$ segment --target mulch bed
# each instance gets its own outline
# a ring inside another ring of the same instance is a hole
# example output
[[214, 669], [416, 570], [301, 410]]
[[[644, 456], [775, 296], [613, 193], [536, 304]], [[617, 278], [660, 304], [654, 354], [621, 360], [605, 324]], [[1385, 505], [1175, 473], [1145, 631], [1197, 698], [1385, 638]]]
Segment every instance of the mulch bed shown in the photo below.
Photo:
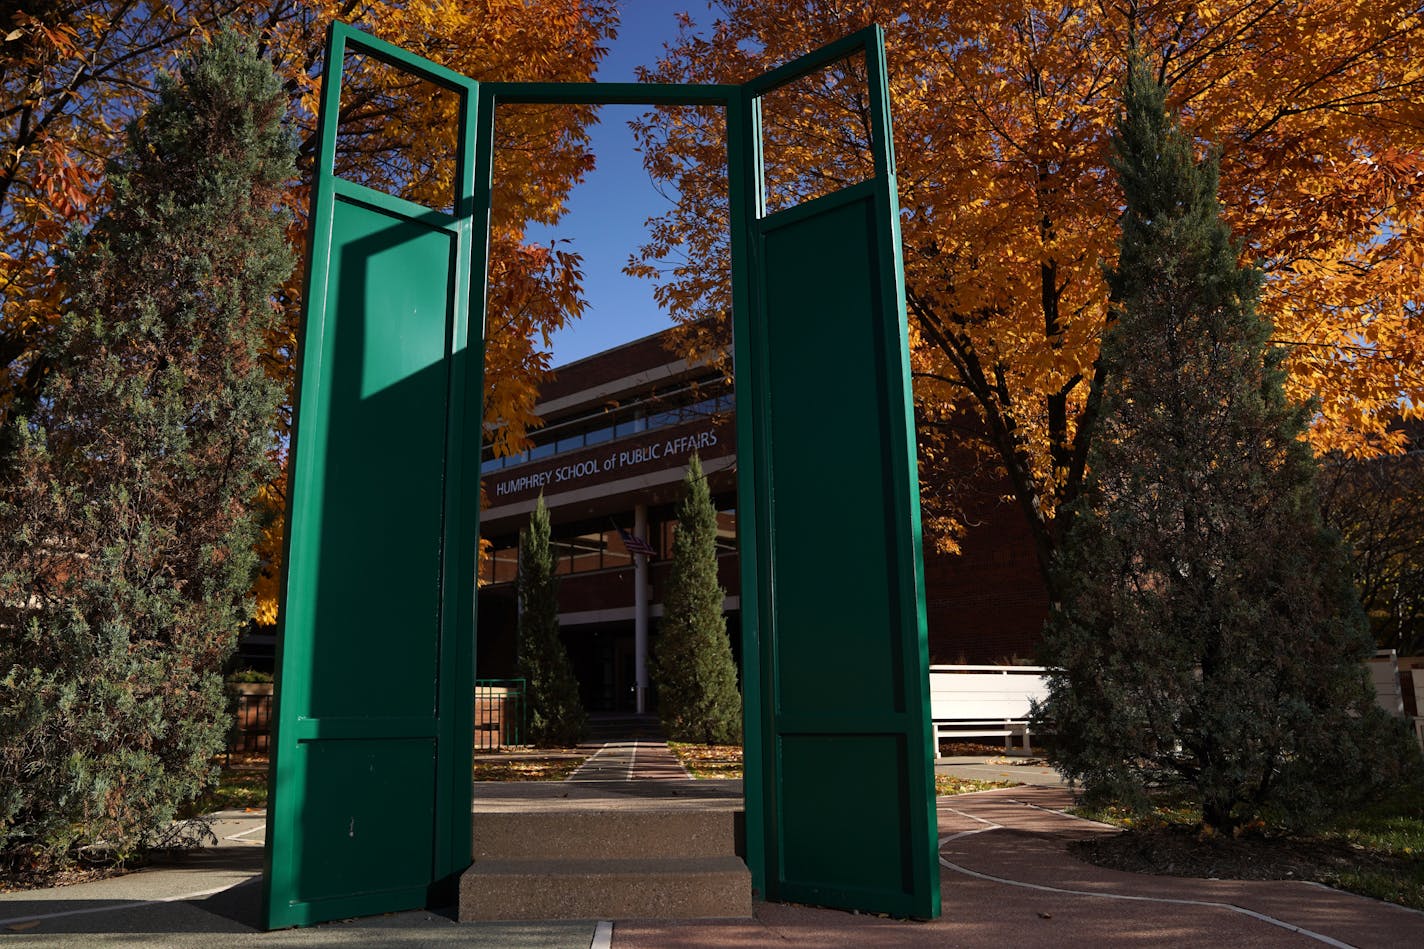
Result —
[[145, 867], [151, 860], [153, 855], [140, 855], [122, 863], [115, 862], [109, 854], [101, 854], [91, 857], [82, 857], [78, 860], [60, 867], [31, 865], [27, 866], [16, 861], [8, 865], [0, 865], [0, 894], [43, 888], [70, 886], [123, 875]]
[[1123, 833], [1073, 842], [1069, 846], [1074, 855], [1095, 865], [1135, 873], [1205, 878], [1257, 880], [1306, 880], [1327, 881], [1339, 874], [1363, 870], [1390, 873], [1405, 870], [1409, 859], [1369, 852], [1344, 841], [1264, 836], [1260, 834], [1203, 836], [1193, 828], [1168, 826], [1159, 828], [1130, 830]]
[[525, 751], [476, 752], [473, 767], [473, 780], [478, 781], [563, 781], [588, 759], [588, 753], [577, 749], [541, 749]]
[[[960, 741], [941, 741], [940, 746], [941, 755], [952, 756], [999, 756], [1004, 755], [1006, 750], [1002, 744], [987, 744], [978, 742]], [[1021, 748], [1016, 744], [1013, 751], [1021, 753]]]
[[690, 743], [670, 742], [669, 747], [695, 779], [739, 779], [743, 777], [743, 748], [739, 745], [710, 745]]

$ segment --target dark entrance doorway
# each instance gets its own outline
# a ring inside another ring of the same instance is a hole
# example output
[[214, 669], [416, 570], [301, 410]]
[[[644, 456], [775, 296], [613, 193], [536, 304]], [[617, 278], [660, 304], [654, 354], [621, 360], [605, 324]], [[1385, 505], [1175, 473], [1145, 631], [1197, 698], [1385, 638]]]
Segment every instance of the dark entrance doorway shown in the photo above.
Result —
[[634, 631], [631, 622], [616, 622], [563, 627], [561, 632], [580, 690], [580, 697], [586, 710], [590, 712], [632, 712], [636, 710], [636, 675], [634, 649]]

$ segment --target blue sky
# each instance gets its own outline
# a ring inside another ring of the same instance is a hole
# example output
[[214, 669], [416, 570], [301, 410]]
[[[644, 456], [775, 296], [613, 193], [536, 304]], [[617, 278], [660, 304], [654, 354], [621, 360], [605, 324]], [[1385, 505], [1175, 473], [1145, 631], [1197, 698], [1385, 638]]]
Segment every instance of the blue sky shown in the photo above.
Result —
[[[652, 282], [622, 275], [622, 267], [645, 238], [644, 220], [669, 208], [668, 199], [658, 193], [642, 167], [627, 121], [643, 110], [638, 107], [605, 107], [600, 110], [600, 122], [590, 129], [597, 169], [571, 194], [568, 213], [557, 226], [530, 228], [529, 239], [544, 244], [555, 238], [571, 240], [571, 249], [583, 256], [584, 288], [589, 305], [582, 319], [555, 335], [552, 345], [556, 366], [663, 329], [670, 323], [654, 302]], [[676, 33], [675, 13], [690, 9], [701, 21], [705, 6], [688, 0], [623, 0], [620, 31], [597, 71], [599, 82], [636, 82], [635, 67], [654, 62]]]

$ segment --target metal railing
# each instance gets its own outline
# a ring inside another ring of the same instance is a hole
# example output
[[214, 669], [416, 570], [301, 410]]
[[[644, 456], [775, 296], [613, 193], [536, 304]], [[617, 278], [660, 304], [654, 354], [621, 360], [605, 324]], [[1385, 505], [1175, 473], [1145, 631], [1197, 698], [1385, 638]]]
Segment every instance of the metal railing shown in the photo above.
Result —
[[[525, 694], [525, 679], [485, 679], [476, 681], [474, 700], [475, 747], [486, 750], [523, 744], [526, 731], [527, 704]], [[231, 697], [232, 721], [226, 749], [228, 755], [236, 753], [260, 753], [269, 751], [273, 695], [269, 694], [236, 694]]]
[[233, 723], [229, 733], [227, 749], [228, 754], [239, 753], [268, 752], [270, 742], [273, 695], [268, 694], [238, 694], [233, 697]]
[[503, 747], [523, 744], [526, 731], [527, 707], [524, 678], [510, 679], [476, 679], [474, 698], [474, 740], [476, 749], [491, 750]]

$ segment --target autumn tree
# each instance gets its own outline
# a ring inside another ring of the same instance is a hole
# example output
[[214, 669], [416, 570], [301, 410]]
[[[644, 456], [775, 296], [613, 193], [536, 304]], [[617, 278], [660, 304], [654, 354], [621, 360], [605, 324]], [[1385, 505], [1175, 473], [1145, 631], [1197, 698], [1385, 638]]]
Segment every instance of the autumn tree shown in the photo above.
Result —
[[252, 496], [270, 476], [271, 425], [282, 390], [261, 364], [267, 336], [279, 317], [273, 297], [293, 265], [278, 195], [292, 175], [293, 141], [283, 121], [286, 98], [270, 68], [245, 39], [225, 32], [181, 66], [181, 80], [159, 77], [157, 102], [130, 130], [130, 146], [108, 171], [113, 203], [65, 266], [66, 312], [42, 351], [51, 368], [30, 415], [12, 420], [16, 449], [5, 460], [0, 492], [0, 714], [0, 850], [8, 860], [41, 865], [72, 857], [78, 847], [100, 844], [121, 855], [170, 836], [178, 808], [209, 784], [229, 726], [220, 673], [250, 615], [256, 525], [248, 509]]
[[[984, 0], [718, 0], [704, 23], [685, 16], [682, 34], [642, 77], [664, 82], [742, 81], [874, 22], [885, 27], [921, 445], [935, 467], [965, 456], [992, 461], [1031, 529], [1045, 578], [1083, 480], [1098, 399], [1100, 342], [1112, 313], [1102, 265], [1116, 259], [1114, 220], [1122, 199], [1108, 165], [1115, 92], [1131, 32], [1190, 134], [1219, 144], [1224, 217], [1266, 275], [1260, 305], [1286, 352], [1287, 390], [1291, 399], [1318, 398], [1309, 436], [1317, 449], [1374, 455], [1401, 447], [1393, 419], [1424, 406], [1424, 335], [1418, 327], [1424, 246], [1424, 12], [1407, 0], [1328, 0], [1302, 5], [1255, 0], [1224, 6], [1177, 0], [1045, 4]], [[650, 174], [679, 188], [675, 207], [655, 221], [651, 239], [631, 268], [658, 280], [660, 297], [681, 320], [727, 317], [726, 195], [720, 169], [726, 144], [719, 116], [683, 109], [639, 124]], [[764, 165], [772, 209], [864, 178], [868, 151], [863, 64], [849, 59], [763, 100]], [[944, 525], [957, 519], [953, 503], [935, 498]]]
[[684, 498], [678, 510], [671, 569], [664, 595], [664, 613], [658, 625], [653, 669], [661, 719], [670, 739], [714, 744], [740, 744], [742, 733], [742, 704], [724, 613], [724, 595], [717, 578], [717, 513], [697, 454], [692, 454], [683, 482]]
[[581, 739], [587, 727], [587, 717], [581, 702], [577, 681], [559, 632], [557, 582], [549, 516], [541, 494], [531, 515], [529, 525], [520, 537], [518, 574], [516, 585], [519, 607], [517, 630], [517, 663], [520, 676], [525, 679], [525, 697], [529, 730], [528, 742], [536, 746], [572, 746]]
[[1165, 90], [1135, 60], [1128, 70], [1115, 167], [1125, 195], [1118, 263], [1108, 276], [1117, 316], [1103, 343], [1101, 413], [1078, 511], [1057, 562], [1058, 590], [1040, 656], [1049, 667], [1049, 697], [1036, 711], [1036, 725], [1054, 734], [1054, 765], [1095, 798], [1143, 800], [1149, 789], [1183, 790], [1201, 807], [1204, 825], [1226, 831], [1266, 814], [1298, 824], [1384, 780], [1399, 735], [1375, 704], [1362, 661], [1373, 651], [1341, 541], [1320, 519], [1314, 454], [1302, 437], [1307, 413], [1285, 398], [1282, 348], [1270, 346], [1271, 323], [1256, 307], [1262, 275], [1242, 264], [1216, 199], [1216, 161], [1195, 161], [1192, 142], [1164, 109]]
[[[293, 249], [305, 249], [307, 180], [315, 156], [321, 60], [328, 23], [338, 18], [472, 78], [517, 81], [588, 81], [617, 25], [614, 0], [557, 0], [463, 4], [432, 0], [387, 0], [358, 4], [342, 0], [183, 0], [65, 0], [0, 9], [0, 421], [33, 395], [46, 370], [44, 340], [57, 320], [65, 290], [54, 262], [65, 231], [100, 214], [109, 200], [103, 164], [123, 147], [123, 126], [156, 98], [156, 74], [173, 63], [189, 38], [209, 36], [223, 21], [255, 39], [278, 73], [298, 138], [298, 173], [277, 199], [293, 213], [287, 237]], [[486, 422], [501, 454], [526, 448], [539, 378], [548, 367], [548, 335], [582, 310], [578, 256], [524, 240], [526, 223], [558, 221], [569, 189], [593, 166], [585, 128], [593, 118], [587, 110], [554, 106], [501, 108], [497, 132], [486, 356]], [[336, 170], [341, 176], [432, 206], [442, 206], [452, 187], [455, 127], [453, 98], [365, 57], [348, 60]], [[284, 319], [272, 327], [263, 360], [272, 376], [290, 388], [294, 370], [301, 273], [297, 267], [281, 288]], [[263, 542], [266, 581], [260, 589], [259, 618], [274, 621], [282, 529], [278, 523]], [[280, 452], [290, 419], [290, 394], [277, 420], [273, 445]], [[265, 495], [277, 511], [285, 505], [285, 478], [271, 481]]]

